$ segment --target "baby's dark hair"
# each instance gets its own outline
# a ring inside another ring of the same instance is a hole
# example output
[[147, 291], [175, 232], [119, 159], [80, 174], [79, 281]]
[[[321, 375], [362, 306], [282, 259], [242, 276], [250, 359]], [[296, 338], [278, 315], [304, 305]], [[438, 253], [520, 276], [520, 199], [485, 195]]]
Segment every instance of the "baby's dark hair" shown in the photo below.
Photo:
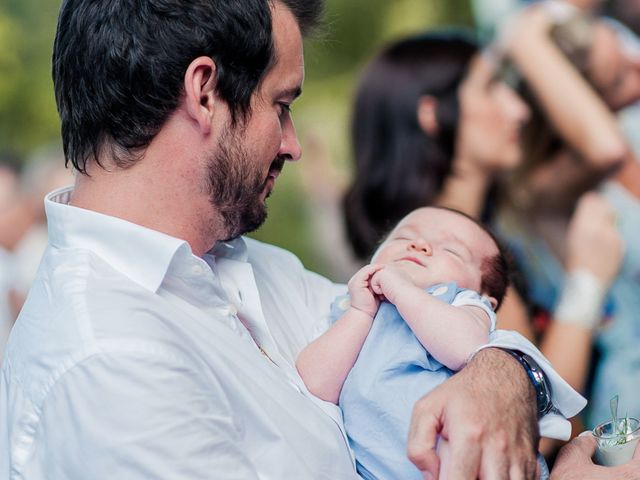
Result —
[[484, 260], [481, 268], [482, 274], [481, 291], [497, 299], [496, 312], [501, 305], [510, 282], [510, 270], [508, 258], [508, 254], [503, 243], [498, 240], [486, 227], [485, 229], [492, 237], [498, 247], [499, 253], [492, 257]]

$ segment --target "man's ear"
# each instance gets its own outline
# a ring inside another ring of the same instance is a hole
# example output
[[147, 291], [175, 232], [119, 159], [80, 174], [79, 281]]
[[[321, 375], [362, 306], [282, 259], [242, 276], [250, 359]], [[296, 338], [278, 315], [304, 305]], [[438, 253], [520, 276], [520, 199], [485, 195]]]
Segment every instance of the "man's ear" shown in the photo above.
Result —
[[417, 117], [420, 128], [429, 136], [436, 136], [439, 131], [439, 127], [437, 119], [437, 112], [438, 102], [436, 98], [430, 95], [424, 95], [419, 98], [417, 109]]
[[210, 134], [215, 107], [216, 93], [216, 66], [214, 61], [210, 57], [202, 56], [193, 60], [188, 67], [184, 77], [185, 93], [185, 98], [184, 100], [187, 113], [198, 125], [201, 132], [203, 135]]
[[489, 301], [491, 305], [493, 311], [495, 311], [498, 305], [498, 303], [497, 299], [491, 296], [485, 295], [485, 296]]

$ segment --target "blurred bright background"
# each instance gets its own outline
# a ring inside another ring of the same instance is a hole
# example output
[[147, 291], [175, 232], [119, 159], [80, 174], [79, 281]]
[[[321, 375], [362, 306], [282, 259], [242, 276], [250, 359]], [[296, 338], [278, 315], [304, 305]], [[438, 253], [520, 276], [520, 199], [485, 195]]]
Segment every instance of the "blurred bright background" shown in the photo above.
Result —
[[[317, 238], [325, 242], [332, 235], [317, 235], [317, 228], [330, 228], [330, 222], [314, 221], [314, 215], [322, 215], [317, 203], [309, 203], [305, 188], [316, 188], [315, 199], [328, 188], [327, 179], [334, 179], [334, 188], [341, 189], [349, 176], [350, 153], [348, 143], [349, 114], [353, 89], [360, 69], [381, 45], [394, 38], [442, 25], [472, 25], [471, 9], [468, 0], [329, 0], [327, 4], [326, 26], [317, 38], [308, 41], [306, 47], [306, 78], [303, 97], [294, 105], [294, 117], [304, 151], [302, 162], [288, 165], [279, 179], [275, 194], [269, 201], [269, 221], [252, 236], [294, 251], [307, 267], [338, 280], [344, 280], [349, 268], [339, 268], [346, 253], [342, 245], [325, 245], [316, 243]], [[50, 62], [57, 15], [60, 2], [49, 0], [4, 0], [0, 5], [0, 155], [14, 159], [24, 164], [43, 150], [59, 148], [59, 124], [53, 93]], [[319, 169], [325, 180], [314, 186], [314, 174]]]

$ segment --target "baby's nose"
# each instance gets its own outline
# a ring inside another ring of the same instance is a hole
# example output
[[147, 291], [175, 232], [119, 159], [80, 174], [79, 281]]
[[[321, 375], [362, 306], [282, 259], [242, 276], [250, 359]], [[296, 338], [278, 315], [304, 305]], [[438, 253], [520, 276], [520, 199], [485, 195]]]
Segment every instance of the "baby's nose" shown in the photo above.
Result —
[[432, 250], [431, 246], [428, 242], [424, 241], [414, 241], [410, 243], [410, 249], [416, 251], [417, 251], [426, 255], [430, 255], [432, 254]]

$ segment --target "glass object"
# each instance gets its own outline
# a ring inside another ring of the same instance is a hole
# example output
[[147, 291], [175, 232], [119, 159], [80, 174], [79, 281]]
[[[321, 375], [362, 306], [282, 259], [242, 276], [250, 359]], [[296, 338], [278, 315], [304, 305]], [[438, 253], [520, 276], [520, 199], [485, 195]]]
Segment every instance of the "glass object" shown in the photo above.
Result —
[[628, 462], [632, 459], [635, 449], [640, 439], [640, 420], [632, 417], [625, 417], [607, 421], [594, 428], [593, 433], [597, 441], [597, 447], [595, 459], [598, 464], [605, 466], [614, 466], [621, 465]]

